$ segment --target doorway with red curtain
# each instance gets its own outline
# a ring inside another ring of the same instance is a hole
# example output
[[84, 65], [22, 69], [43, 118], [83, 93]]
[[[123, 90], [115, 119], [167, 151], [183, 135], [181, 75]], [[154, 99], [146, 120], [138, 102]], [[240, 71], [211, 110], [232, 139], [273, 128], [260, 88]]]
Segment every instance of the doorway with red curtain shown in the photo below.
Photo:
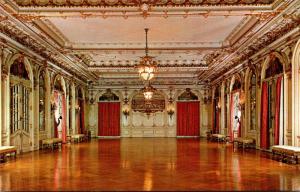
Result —
[[190, 101], [186, 102], [177, 102], [177, 136], [200, 136], [200, 108], [199, 101]]
[[[282, 99], [283, 101], [282, 95], [283, 91], [282, 88], [283, 84], [282, 79], [282, 75], [274, 79], [270, 79], [269, 81], [274, 81], [276, 82], [271, 84], [267, 81], [264, 81], [262, 86], [261, 105], [261, 130], [260, 147], [263, 149], [269, 149], [272, 144], [275, 145], [283, 144], [283, 110]], [[272, 136], [270, 130], [274, 125], [273, 133]], [[274, 94], [274, 96], [271, 95]]]
[[98, 136], [120, 136], [120, 102], [99, 102], [98, 105]]

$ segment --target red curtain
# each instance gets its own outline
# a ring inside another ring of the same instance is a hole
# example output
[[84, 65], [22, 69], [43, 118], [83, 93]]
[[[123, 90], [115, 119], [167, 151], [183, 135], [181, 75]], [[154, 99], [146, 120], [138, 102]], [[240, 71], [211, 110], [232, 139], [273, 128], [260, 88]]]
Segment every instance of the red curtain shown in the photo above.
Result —
[[196, 102], [177, 102], [177, 136], [200, 136], [200, 114], [199, 103], [198, 101]]
[[61, 119], [62, 123], [62, 139], [63, 143], [66, 143], [66, 135], [67, 131], [66, 126], [66, 99], [64, 93], [62, 96], [62, 121]]
[[268, 123], [269, 119], [268, 120], [269, 111], [268, 107], [269, 103], [268, 98], [268, 82], [263, 82], [262, 86], [261, 103], [261, 129], [260, 142], [260, 146], [262, 149], [266, 149], [269, 148], [270, 143], [269, 140], [269, 127]]
[[98, 135], [101, 136], [120, 136], [120, 103], [118, 102], [100, 102], [98, 105]]
[[230, 101], [230, 124], [229, 128], [228, 132], [229, 130], [230, 141], [233, 141], [233, 121], [232, 123], [233, 119], [232, 117], [233, 115], [233, 108], [234, 110], [233, 105], [234, 105], [233, 100], [233, 94], [231, 94]]
[[[55, 115], [54, 116], [54, 137], [57, 138], [58, 138], [58, 125]], [[56, 106], [57, 108], [58, 106], [58, 92], [56, 91], [54, 91], [54, 102]]]
[[238, 137], [241, 137], [241, 128], [242, 123], [241, 119], [243, 118], [240, 118], [238, 128]]
[[276, 86], [276, 97], [275, 114], [275, 128], [274, 133], [275, 131], [274, 136], [274, 145], [278, 145], [279, 143], [279, 139], [280, 123], [280, 108], [281, 92], [281, 85], [282, 77], [278, 77], [277, 79]]

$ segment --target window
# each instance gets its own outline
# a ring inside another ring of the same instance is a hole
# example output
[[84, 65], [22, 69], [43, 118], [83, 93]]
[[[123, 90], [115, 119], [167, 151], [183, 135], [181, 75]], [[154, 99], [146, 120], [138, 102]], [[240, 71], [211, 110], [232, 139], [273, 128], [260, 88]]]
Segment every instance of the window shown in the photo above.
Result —
[[20, 58], [14, 61], [10, 68], [11, 79], [10, 94], [10, 130], [11, 134], [13, 134], [19, 130], [23, 130], [21, 131], [29, 133], [29, 97], [31, 89], [30, 86], [31, 85], [28, 72], [27, 71], [24, 63], [22, 57], [20, 57]]
[[21, 84], [19, 84], [11, 86], [10, 90], [11, 98], [11, 107], [10, 105], [11, 113], [11, 132], [12, 134], [21, 129], [26, 132], [29, 132], [29, 90]]

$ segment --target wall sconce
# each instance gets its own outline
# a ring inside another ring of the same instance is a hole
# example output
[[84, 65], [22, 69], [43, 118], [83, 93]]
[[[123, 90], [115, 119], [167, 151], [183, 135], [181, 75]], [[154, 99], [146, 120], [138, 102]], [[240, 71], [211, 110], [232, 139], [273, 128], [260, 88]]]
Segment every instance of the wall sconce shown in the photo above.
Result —
[[209, 91], [209, 89], [207, 88], [204, 89], [204, 93], [203, 100], [204, 104], [209, 104], [211, 101], [211, 97]]
[[91, 102], [89, 103], [93, 105], [95, 101], [94, 98], [90, 98], [89, 102]]
[[171, 104], [170, 104], [167, 109], [167, 113], [170, 117], [171, 120], [174, 113], [175, 113], [174, 106]]
[[221, 101], [219, 100], [217, 104], [217, 109], [221, 109]]
[[167, 112], [170, 117], [171, 120], [174, 113], [174, 110], [173, 109], [169, 109], [168, 111], [167, 109]]
[[80, 107], [77, 103], [77, 105], [75, 105], [75, 110], [77, 114], [80, 110]]
[[129, 115], [129, 111], [127, 110], [123, 110], [122, 112], [124, 116], [125, 114], [126, 120]]
[[57, 108], [56, 104], [54, 100], [52, 100], [50, 101], [51, 111], [55, 111]]
[[245, 102], [245, 95], [244, 91], [241, 91], [239, 97], [239, 105], [243, 111], [244, 108]]
[[125, 114], [126, 120], [127, 118], [128, 117], [130, 113], [130, 109], [128, 104], [125, 103], [123, 106], [122, 112], [124, 116]]

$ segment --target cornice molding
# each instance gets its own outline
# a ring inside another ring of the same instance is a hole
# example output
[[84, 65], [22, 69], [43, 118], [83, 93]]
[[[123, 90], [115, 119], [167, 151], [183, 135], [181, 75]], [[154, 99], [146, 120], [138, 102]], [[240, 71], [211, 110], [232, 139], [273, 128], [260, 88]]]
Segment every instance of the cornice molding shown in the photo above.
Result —
[[[92, 7], [138, 7], [142, 4], [140, 1], [126, 0], [102, 0], [104, 1], [98, 0], [68, 0], [70, 1], [62, 0], [13, 0], [12, 4], [16, 4], [20, 7], [51, 7], [49, 8], [58, 7], [65, 7], [70, 8], [81, 7], [85, 8]], [[209, 6], [260, 6], [271, 5], [276, 1], [274, 0], [217, 0], [163, 0], [159, 1], [152, 1], [148, 2], [149, 5], [154, 6], [162, 7], [167, 6], [181, 7], [198, 6], [208, 7]]]

